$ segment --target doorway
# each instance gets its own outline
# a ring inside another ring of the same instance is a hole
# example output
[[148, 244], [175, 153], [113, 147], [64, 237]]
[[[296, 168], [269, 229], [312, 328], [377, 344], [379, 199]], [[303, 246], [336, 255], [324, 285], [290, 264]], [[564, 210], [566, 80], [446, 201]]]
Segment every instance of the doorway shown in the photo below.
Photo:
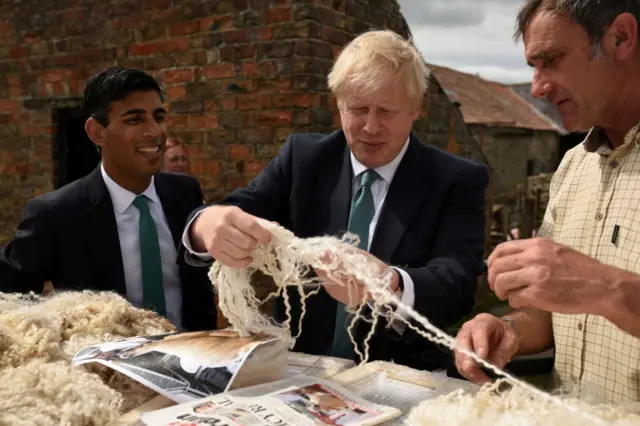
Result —
[[82, 107], [74, 107], [70, 108], [57, 108], [53, 110], [53, 121], [56, 125], [53, 148], [54, 172], [54, 185], [56, 189], [83, 177], [93, 171], [100, 162], [100, 154], [96, 146], [89, 138], [84, 128], [85, 119]]

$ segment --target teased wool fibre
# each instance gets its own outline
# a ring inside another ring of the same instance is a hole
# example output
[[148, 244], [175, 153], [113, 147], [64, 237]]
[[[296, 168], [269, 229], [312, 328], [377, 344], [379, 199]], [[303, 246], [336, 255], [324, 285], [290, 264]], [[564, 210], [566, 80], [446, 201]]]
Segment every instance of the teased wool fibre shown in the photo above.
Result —
[[0, 293], [0, 394], [0, 425], [36, 425], [95, 426], [107, 424], [125, 412], [154, 397], [157, 393], [97, 362], [72, 367], [70, 361], [79, 350], [91, 345], [141, 335], [154, 335], [175, 331], [175, 327], [166, 319], [152, 312], [136, 308], [118, 294], [84, 291], [55, 293], [47, 297]]
[[[405, 323], [408, 327], [428, 340], [465, 354], [514, 385], [518, 393], [506, 393], [503, 402], [496, 402], [496, 407], [502, 404], [507, 408], [503, 414], [487, 417], [497, 421], [498, 417], [509, 424], [539, 424], [516, 422], [523, 416], [510, 418], [511, 407], [517, 407], [518, 400], [526, 396], [540, 402], [532, 412], [540, 412], [543, 403], [554, 407], [560, 413], [567, 413], [595, 425], [608, 424], [607, 420], [597, 412], [541, 390], [496, 367], [469, 350], [460, 346], [455, 339], [435, 326], [412, 308], [402, 304], [396, 295], [389, 290], [392, 275], [388, 268], [382, 269], [363, 252], [356, 249], [358, 237], [347, 233], [341, 238], [326, 236], [302, 239], [275, 223], [259, 219], [260, 223], [272, 233], [270, 243], [258, 245], [253, 251], [251, 264], [243, 268], [233, 268], [214, 262], [209, 272], [209, 276], [218, 294], [220, 309], [231, 325], [242, 334], [265, 333], [280, 337], [293, 345], [297, 336], [290, 335], [291, 309], [287, 287], [299, 293], [301, 300], [301, 314], [298, 327], [301, 332], [306, 300], [319, 291], [321, 283], [315, 275], [310, 273], [312, 268], [324, 271], [331, 280], [343, 283], [350, 297], [354, 317], [348, 329], [355, 350], [366, 363], [368, 359], [368, 346], [380, 316], [386, 316]], [[250, 283], [251, 276], [256, 270], [273, 277], [277, 289], [269, 297], [282, 296], [287, 310], [287, 318], [284, 324], [275, 324], [273, 320], [260, 312], [259, 307], [262, 302], [257, 297]], [[371, 330], [364, 340], [364, 355], [354, 341], [353, 328], [366, 304], [356, 299], [356, 280], [364, 284], [370, 296], [370, 303], [372, 307]], [[476, 398], [469, 396], [467, 400], [454, 392], [448, 399], [426, 402], [445, 410], [449, 407], [467, 409], [475, 415], [468, 421], [456, 422], [457, 416], [449, 423], [447, 417], [443, 417], [440, 423], [423, 423], [427, 424], [475, 424], [482, 420], [481, 411], [473, 410], [471, 405], [476, 403], [483, 407], [483, 393]], [[388, 314], [396, 309], [401, 310], [413, 321], [409, 321], [396, 314]], [[418, 424], [423, 424], [416, 420], [425, 410], [421, 407], [412, 418]]]

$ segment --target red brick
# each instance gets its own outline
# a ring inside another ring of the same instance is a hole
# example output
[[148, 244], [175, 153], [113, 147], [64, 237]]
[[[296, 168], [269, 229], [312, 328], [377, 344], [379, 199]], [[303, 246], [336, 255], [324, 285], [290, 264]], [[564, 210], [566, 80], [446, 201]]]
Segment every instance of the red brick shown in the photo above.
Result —
[[166, 87], [167, 96], [171, 99], [173, 100], [180, 99], [185, 99], [186, 97], [186, 90], [184, 86], [176, 85], [172, 85], [174, 86], [170, 86]]
[[187, 125], [189, 129], [215, 129], [219, 127], [218, 115], [197, 116], [189, 115], [187, 121]]
[[279, 111], [266, 111], [258, 112], [256, 116], [256, 123], [259, 125], [266, 125], [275, 126], [290, 125], [292, 122], [292, 111]]
[[0, 112], [18, 112], [20, 109], [20, 102], [14, 100], [0, 99]]
[[252, 176], [259, 174], [259, 173], [265, 166], [265, 162], [261, 161], [248, 161], [245, 165], [245, 174]]
[[222, 33], [224, 41], [228, 43], [233, 43], [250, 42], [251, 38], [249, 32], [243, 29], [241, 30], [227, 30]]
[[262, 27], [264, 28], [259, 28], [257, 31], [257, 36], [258, 40], [263, 41], [268, 41], [273, 39], [273, 30], [269, 27]]
[[196, 33], [199, 31], [199, 25], [197, 20], [188, 21], [182, 22], [175, 24], [170, 27], [170, 36], [184, 35]]
[[293, 21], [293, 15], [292, 8], [289, 4], [288, 6], [279, 6], [270, 8], [265, 11], [263, 15], [263, 23], [268, 24], [272, 24], [279, 23], [287, 21]]
[[179, 51], [183, 51], [188, 49], [190, 45], [189, 38], [176, 38], [169, 40], [165, 40], [133, 45], [129, 48], [130, 54], [136, 56], [146, 56], [161, 53], [167, 54]]
[[174, 129], [187, 129], [187, 117], [189, 116], [183, 115], [170, 115], [165, 121], [166, 126], [168, 131], [170, 132]]
[[258, 110], [270, 108], [271, 104], [271, 96], [268, 94], [241, 94], [237, 96], [237, 108], [240, 110]]
[[233, 80], [227, 81], [224, 85], [229, 92], [236, 92], [240, 91], [247, 92], [251, 92], [255, 91], [255, 84], [254, 80]]
[[29, 55], [29, 51], [27, 47], [15, 47], [11, 49], [10, 50], [10, 57], [13, 59], [18, 59], [25, 58]]
[[216, 175], [220, 173], [222, 168], [221, 166], [221, 162], [219, 160], [209, 159], [205, 161], [205, 174], [209, 176], [214, 175]]
[[194, 74], [193, 69], [189, 68], [181, 68], [179, 69], [173, 69], [165, 71], [163, 77], [163, 82], [166, 84], [178, 83], [185, 82], [189, 82], [193, 81]]
[[234, 160], [246, 160], [252, 158], [252, 150], [250, 146], [237, 144], [232, 144], [227, 146], [227, 157]]
[[234, 189], [239, 188], [245, 187], [249, 184], [253, 177], [247, 176], [236, 176], [228, 175], [225, 176], [226, 184], [226, 189], [230, 191]]
[[245, 59], [251, 59], [255, 58], [256, 54], [256, 48], [254, 44], [245, 44], [237, 47], [236, 52], [238, 58]]
[[268, 79], [262, 78], [257, 80], [257, 91], [274, 91], [278, 92], [284, 90], [291, 90], [291, 79], [283, 77], [279, 79]]
[[135, 29], [142, 29], [146, 27], [149, 23], [150, 16], [146, 13], [141, 14], [137, 14], [123, 17], [122, 16], [120, 25], [122, 30]]
[[71, 66], [75, 64], [77, 60], [77, 56], [73, 54], [69, 54], [71, 55], [55, 56], [55, 65], [59, 67], [66, 67]]
[[21, 136], [26, 137], [35, 137], [45, 135], [49, 135], [53, 133], [53, 126], [44, 124], [40, 125], [25, 123], [20, 126], [20, 132]]
[[145, 0], [144, 5], [145, 9], [149, 10], [156, 9], [167, 9], [171, 7], [172, 0]]
[[203, 73], [205, 77], [209, 79], [226, 78], [232, 78], [236, 76], [235, 64], [229, 63], [221, 63], [219, 64], [207, 65], [203, 67]]
[[8, 37], [12, 35], [13, 35], [14, 31], [13, 26], [10, 21], [0, 21], [0, 37]]
[[268, 60], [260, 62], [259, 67], [259, 73], [262, 77], [267, 78], [275, 77], [278, 72], [278, 63], [273, 60]]
[[254, 61], [246, 61], [241, 64], [241, 72], [243, 76], [248, 77], [252, 77], [260, 75], [258, 67], [258, 64]]
[[[207, 112], [211, 112], [220, 111], [220, 108], [217, 100], [213, 99], [207, 99], [209, 100], [205, 100], [205, 106], [204, 110]], [[234, 108], [232, 109], [235, 109], [235, 98], [234, 101]]]

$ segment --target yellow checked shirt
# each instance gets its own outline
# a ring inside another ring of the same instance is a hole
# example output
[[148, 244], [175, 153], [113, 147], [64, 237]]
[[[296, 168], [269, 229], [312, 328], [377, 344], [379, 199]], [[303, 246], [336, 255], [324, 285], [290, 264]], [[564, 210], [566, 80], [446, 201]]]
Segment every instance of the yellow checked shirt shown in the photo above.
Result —
[[[606, 264], [640, 274], [640, 123], [626, 135], [624, 145], [612, 151], [603, 132], [596, 128], [590, 132], [584, 142], [571, 150], [566, 154], [552, 180], [549, 204], [539, 234], [571, 247]], [[579, 383], [590, 391], [597, 389], [607, 402], [640, 401], [640, 339], [622, 331], [606, 319], [598, 316], [553, 314], [553, 325], [556, 353], [554, 377], [559, 381], [556, 385]]]

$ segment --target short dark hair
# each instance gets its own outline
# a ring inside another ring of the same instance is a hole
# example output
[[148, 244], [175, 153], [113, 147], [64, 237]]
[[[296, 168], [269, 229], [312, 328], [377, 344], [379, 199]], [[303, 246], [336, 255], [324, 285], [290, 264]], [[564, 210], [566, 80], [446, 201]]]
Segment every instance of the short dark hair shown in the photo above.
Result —
[[634, 0], [527, 0], [518, 13], [516, 30], [513, 37], [517, 41], [523, 38], [527, 27], [535, 14], [539, 11], [549, 11], [556, 14], [564, 14], [585, 29], [593, 49], [597, 51], [606, 32], [617, 16], [623, 13], [631, 13], [640, 24], [640, 1]]
[[137, 69], [117, 67], [110, 67], [89, 79], [85, 88], [84, 95], [84, 111], [87, 118], [91, 117], [104, 126], [108, 126], [108, 115], [111, 103], [124, 99], [132, 93], [139, 91], [153, 91], [157, 92], [163, 102], [164, 100], [164, 94], [158, 82], [150, 75], [141, 70]]

